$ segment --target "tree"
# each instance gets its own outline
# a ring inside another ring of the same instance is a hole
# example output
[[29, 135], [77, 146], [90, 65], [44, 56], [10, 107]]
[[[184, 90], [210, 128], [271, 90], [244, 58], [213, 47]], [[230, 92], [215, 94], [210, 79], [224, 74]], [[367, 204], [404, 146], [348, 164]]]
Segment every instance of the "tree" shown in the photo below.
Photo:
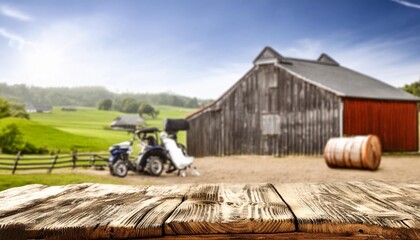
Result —
[[123, 98], [119, 97], [115, 99], [114, 98], [112, 109], [116, 111], [120, 111], [121, 113], [123, 104]]
[[122, 102], [122, 110], [120, 111], [127, 113], [137, 113], [139, 109], [139, 103], [136, 99], [132, 98], [124, 98]]
[[183, 98], [179, 96], [173, 95], [169, 97], [170, 102], [169, 105], [182, 107], [185, 106], [185, 103]]
[[420, 98], [420, 80], [415, 82], [414, 82], [410, 84], [406, 84], [402, 89], [407, 92], [416, 96], [419, 96]]
[[187, 102], [185, 106], [185, 107], [190, 108], [199, 108], [199, 106], [198, 99], [196, 98], [190, 98]]
[[37, 147], [30, 143], [25, 141], [22, 133], [16, 124], [12, 123], [7, 125], [0, 130], [0, 153], [4, 153], [13, 154], [17, 153], [19, 151], [26, 154], [41, 154], [49, 152], [45, 147]]
[[20, 110], [18, 111], [13, 111], [12, 113], [12, 117], [19, 118], [21, 118], [30, 119], [30, 115], [25, 111]]
[[1, 152], [6, 153], [15, 153], [21, 149], [24, 146], [22, 133], [19, 130], [16, 124], [7, 124], [2, 130], [0, 136], [0, 146]]
[[0, 118], [3, 118], [11, 116], [10, 106], [8, 101], [3, 98], [0, 97]]
[[130, 97], [127, 97], [123, 98], [116, 98], [113, 104], [113, 108], [117, 111], [128, 113], [137, 113], [139, 108], [139, 102], [135, 99]]
[[156, 118], [159, 114], [160, 113], [159, 111], [154, 109], [150, 104], [146, 103], [142, 103], [139, 108], [139, 114], [142, 118], [144, 114], [145, 115], [148, 115], [153, 118]]
[[0, 98], [0, 118], [10, 117], [24, 118], [29, 119], [30, 117], [28, 113], [26, 112], [25, 105], [21, 103], [13, 102], [9, 102], [3, 98]]
[[113, 103], [111, 99], [103, 99], [99, 101], [98, 105], [98, 109], [101, 110], [110, 110], [112, 106], [112, 102]]
[[12, 118], [13, 117], [19, 118], [23, 118], [30, 119], [30, 117], [28, 113], [26, 112], [25, 105], [21, 103], [15, 102], [9, 102], [10, 110]]

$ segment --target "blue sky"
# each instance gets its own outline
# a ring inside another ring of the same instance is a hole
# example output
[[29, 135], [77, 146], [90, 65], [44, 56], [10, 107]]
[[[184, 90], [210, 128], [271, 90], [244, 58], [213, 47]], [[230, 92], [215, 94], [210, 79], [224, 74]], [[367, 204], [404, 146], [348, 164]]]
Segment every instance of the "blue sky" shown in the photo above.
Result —
[[170, 92], [203, 98], [217, 98], [252, 67], [252, 61], [265, 46], [271, 46], [284, 56], [315, 59], [324, 51], [345, 66], [377, 78], [397, 87], [419, 80], [420, 74], [420, 1], [364, 0], [293, 0], [288, 1], [248, 0], [186, 0], [116, 1], [96, 0], [64, 1], [48, 0], [0, 1], [0, 81], [11, 84], [22, 83], [37, 86], [85, 86], [100, 85], [116, 92]]

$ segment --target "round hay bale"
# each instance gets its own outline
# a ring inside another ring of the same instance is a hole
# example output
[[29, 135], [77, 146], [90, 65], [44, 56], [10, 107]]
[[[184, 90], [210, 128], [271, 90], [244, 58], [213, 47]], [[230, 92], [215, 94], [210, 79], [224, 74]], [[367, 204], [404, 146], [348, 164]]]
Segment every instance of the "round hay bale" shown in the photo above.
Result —
[[374, 135], [370, 135], [366, 136], [360, 136], [341, 138], [333, 138], [329, 139], [325, 147], [324, 152], [324, 157], [326, 162], [329, 167], [334, 168], [357, 168], [364, 169], [375, 170], [379, 167], [381, 159], [381, 146], [380, 141], [378, 137]]

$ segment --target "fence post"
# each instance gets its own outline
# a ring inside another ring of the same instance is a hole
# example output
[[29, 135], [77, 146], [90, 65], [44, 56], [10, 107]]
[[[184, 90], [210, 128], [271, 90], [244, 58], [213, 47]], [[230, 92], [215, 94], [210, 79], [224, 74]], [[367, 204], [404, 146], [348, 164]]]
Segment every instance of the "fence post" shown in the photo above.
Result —
[[12, 174], [14, 174], [17, 168], [19, 160], [20, 160], [21, 155], [21, 151], [20, 150], [17, 154], [16, 159], [15, 159], [12, 171]]
[[96, 157], [96, 156], [94, 153], [93, 158], [92, 166], [95, 167]]
[[77, 150], [73, 150], [72, 155], [72, 162], [73, 164], [72, 169], [75, 169], [76, 168], [77, 156]]
[[59, 150], [56, 154], [52, 160], [52, 163], [48, 171], [49, 175], [51, 173], [57, 160], [59, 156], [60, 150]]
[[92, 154], [90, 157], [89, 164], [90, 169], [92, 166], [93, 160], [94, 158]]

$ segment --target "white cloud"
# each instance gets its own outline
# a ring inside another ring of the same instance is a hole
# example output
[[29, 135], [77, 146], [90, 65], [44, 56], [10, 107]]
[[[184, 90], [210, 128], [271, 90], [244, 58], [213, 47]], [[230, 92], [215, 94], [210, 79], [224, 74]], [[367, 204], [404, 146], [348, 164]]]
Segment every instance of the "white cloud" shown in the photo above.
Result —
[[5, 38], [9, 40], [8, 43], [9, 47], [16, 48], [20, 50], [22, 50], [23, 49], [25, 45], [35, 47], [35, 45], [31, 42], [26, 40], [22, 37], [16, 34], [10, 32], [5, 29], [1, 28], [0, 29], [0, 36]]
[[15, 8], [5, 5], [0, 5], [0, 13], [8, 17], [14, 18], [14, 19], [22, 21], [31, 21], [34, 19], [25, 13]]
[[390, 0], [392, 1], [408, 7], [419, 9], [420, 9], [420, 4], [416, 4], [408, 1], [402, 0]]

